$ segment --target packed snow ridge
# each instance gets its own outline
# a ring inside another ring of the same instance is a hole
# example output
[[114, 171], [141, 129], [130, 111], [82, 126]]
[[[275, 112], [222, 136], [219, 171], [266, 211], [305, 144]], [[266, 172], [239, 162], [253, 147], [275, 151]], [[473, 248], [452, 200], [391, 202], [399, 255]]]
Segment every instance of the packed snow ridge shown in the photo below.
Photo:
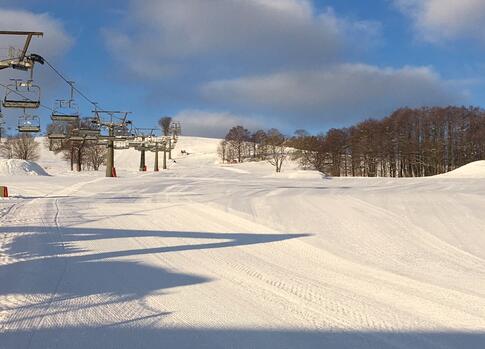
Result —
[[447, 173], [439, 175], [440, 177], [453, 178], [485, 178], [485, 159], [480, 161], [476, 161], [463, 166]]
[[17, 159], [0, 159], [0, 176], [16, 176], [20, 175], [41, 176], [48, 176], [48, 173], [40, 166], [36, 162], [28, 161]]

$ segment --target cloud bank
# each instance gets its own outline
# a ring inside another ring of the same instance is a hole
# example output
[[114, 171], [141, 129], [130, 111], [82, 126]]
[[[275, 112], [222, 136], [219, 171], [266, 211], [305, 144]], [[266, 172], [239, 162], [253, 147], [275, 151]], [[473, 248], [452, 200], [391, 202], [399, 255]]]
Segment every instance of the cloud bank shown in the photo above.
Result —
[[399, 9], [413, 20], [416, 29], [423, 39], [434, 43], [463, 38], [469, 38], [477, 40], [485, 45], [485, 28], [483, 24], [485, 21], [485, 1], [481, 0], [393, 0]]
[[268, 113], [279, 113], [282, 118], [294, 119], [316, 127], [322, 120], [346, 123], [367, 117], [382, 117], [390, 110], [399, 106], [415, 107], [425, 105], [440, 105], [452, 102], [457, 98], [448, 92], [438, 74], [428, 67], [404, 67], [399, 69], [385, 68], [362, 64], [343, 64], [319, 70], [289, 72], [209, 82], [200, 89], [203, 97], [228, 105], [234, 105], [243, 110], [257, 108]]
[[198, 110], [183, 110], [175, 115], [174, 119], [182, 123], [183, 134], [189, 136], [201, 136], [217, 138], [224, 138], [230, 128], [237, 125], [242, 125], [252, 131], [265, 127], [262, 123], [255, 118], [237, 115], [227, 112], [214, 112]]
[[[312, 0], [146, 0], [131, 2], [126, 16], [119, 27], [103, 28], [103, 34], [108, 48], [114, 57], [135, 81], [143, 81], [154, 91], [167, 91], [178, 98], [185, 96], [183, 109], [192, 111], [191, 128], [207, 135], [219, 122], [196, 122], [195, 118], [206, 118], [204, 110], [228, 111], [230, 115], [261, 115], [258, 119], [269, 127], [279, 125], [289, 128], [324, 128], [328, 125], [346, 124], [368, 117], [381, 117], [395, 109], [404, 106], [440, 105], [463, 101], [464, 94], [434, 71], [433, 67], [419, 66], [386, 67], [365, 63], [366, 52], [381, 40], [381, 25], [376, 22], [343, 17], [330, 8], [318, 8]], [[396, 0], [399, 8], [411, 16], [417, 16], [417, 2], [410, 0]], [[160, 107], [167, 103], [167, 94], [160, 92]]]

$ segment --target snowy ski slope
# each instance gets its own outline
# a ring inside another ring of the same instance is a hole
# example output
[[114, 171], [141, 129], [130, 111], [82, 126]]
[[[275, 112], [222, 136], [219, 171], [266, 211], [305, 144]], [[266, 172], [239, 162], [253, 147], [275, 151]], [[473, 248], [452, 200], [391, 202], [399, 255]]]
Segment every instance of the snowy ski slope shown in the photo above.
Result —
[[[415, 179], [363, 178], [323, 178], [316, 172], [299, 171], [293, 163], [279, 176], [272, 175], [273, 167], [263, 163], [219, 165], [216, 157], [217, 140], [182, 136], [174, 154], [176, 160], [165, 173], [138, 173], [138, 152], [116, 152], [117, 179], [104, 178], [102, 173], [68, 173], [66, 163], [44, 151], [40, 163], [52, 176], [0, 176], [0, 185], [7, 185], [13, 197], [0, 201], [0, 349], [89, 348], [479, 348], [485, 348], [485, 171], [482, 161], [443, 176]], [[148, 170], [152, 169], [152, 154], [148, 154]], [[180, 149], [192, 154], [182, 158]]]

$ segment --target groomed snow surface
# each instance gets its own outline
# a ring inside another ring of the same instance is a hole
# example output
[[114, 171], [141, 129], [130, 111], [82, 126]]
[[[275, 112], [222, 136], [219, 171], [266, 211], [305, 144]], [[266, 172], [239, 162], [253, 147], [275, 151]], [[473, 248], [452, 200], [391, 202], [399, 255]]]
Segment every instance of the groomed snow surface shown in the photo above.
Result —
[[[272, 175], [273, 167], [260, 162], [221, 166], [216, 159], [217, 140], [181, 137], [168, 171], [138, 173], [139, 152], [129, 151], [115, 153], [119, 178], [103, 178], [103, 172], [69, 173], [65, 161], [44, 151], [40, 163], [52, 176], [18, 176], [16, 172], [1, 170], [0, 185], [8, 185], [11, 198], [0, 200], [0, 349], [91, 348], [456, 348], [485, 348], [485, 163], [478, 162], [444, 176], [416, 179], [362, 178], [324, 178], [315, 172], [299, 171], [294, 163], [284, 168], [281, 175]], [[148, 153], [148, 170], [153, 168], [153, 154]], [[183, 148], [190, 156], [179, 154]]]

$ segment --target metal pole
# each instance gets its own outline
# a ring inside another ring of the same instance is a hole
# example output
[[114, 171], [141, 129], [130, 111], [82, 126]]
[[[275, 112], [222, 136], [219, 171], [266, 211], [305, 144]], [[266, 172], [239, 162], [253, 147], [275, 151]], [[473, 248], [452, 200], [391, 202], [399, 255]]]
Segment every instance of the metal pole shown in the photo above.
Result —
[[139, 171], [145, 171], [145, 147], [143, 143], [142, 142], [141, 148], [140, 165]]
[[155, 158], [154, 171], [157, 172], [159, 171], [159, 163], [158, 165], [159, 159], [159, 152], [158, 143], [156, 143], [155, 146]]
[[106, 173], [106, 177], [113, 177], [114, 159], [114, 131], [112, 127], [109, 128], [108, 150], [107, 158]]
[[167, 155], [166, 146], [165, 144], [163, 151], [163, 169], [166, 170], [167, 168]]
[[172, 141], [170, 137], [169, 140], [169, 145], [168, 143], [169, 149], [169, 157], [168, 157], [170, 161], [172, 158], [171, 149], [172, 149], [171, 145], [171, 141]]

